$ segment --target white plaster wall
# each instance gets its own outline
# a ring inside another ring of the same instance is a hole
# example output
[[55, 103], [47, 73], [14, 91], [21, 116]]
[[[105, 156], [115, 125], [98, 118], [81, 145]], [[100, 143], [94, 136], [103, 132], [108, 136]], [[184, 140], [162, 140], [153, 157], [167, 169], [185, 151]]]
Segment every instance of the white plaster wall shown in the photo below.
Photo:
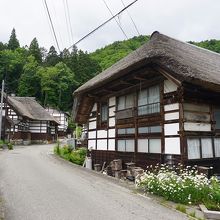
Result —
[[115, 116], [115, 112], [116, 108], [115, 107], [111, 107], [110, 109], [109, 107], [109, 114], [110, 118], [111, 116]]
[[115, 129], [109, 129], [108, 132], [108, 137], [113, 138], [115, 137]]
[[109, 125], [110, 127], [114, 127], [115, 125], [115, 117], [113, 118], [109, 118]]
[[164, 110], [165, 112], [168, 111], [178, 110], [179, 108], [179, 103], [174, 103], [172, 104], [164, 105]]
[[178, 154], [179, 156], [180, 152], [180, 139], [179, 137], [176, 137], [172, 138], [165, 138], [165, 154]]
[[107, 138], [107, 131], [105, 130], [98, 130], [97, 133], [97, 138]]
[[92, 118], [90, 118], [89, 121], [96, 121], [96, 117]]
[[166, 122], [168, 120], [174, 120], [179, 119], [179, 112], [175, 112], [171, 113], [165, 113], [165, 118]]
[[115, 150], [115, 139], [108, 139], [108, 150], [116, 151]]
[[96, 138], [96, 131], [92, 131], [88, 132], [88, 138], [91, 139]]
[[109, 106], [117, 105], [116, 104], [116, 97], [113, 97], [109, 98]]
[[102, 140], [97, 140], [97, 150], [107, 150], [107, 139], [100, 139]]
[[164, 83], [164, 93], [167, 93], [176, 91], [178, 87], [177, 86], [175, 83], [169, 80], [165, 80]]
[[93, 111], [97, 111], [97, 103], [94, 103], [92, 110]]
[[165, 135], [178, 135], [179, 127], [179, 123], [173, 123], [171, 124], [166, 124], [164, 125]]
[[88, 148], [96, 149], [96, 141], [94, 140], [88, 140]]
[[211, 131], [211, 124], [201, 123], [185, 122], [184, 125], [184, 130], [187, 131]]
[[94, 122], [89, 122], [89, 129], [96, 129], [96, 121], [92, 121]]

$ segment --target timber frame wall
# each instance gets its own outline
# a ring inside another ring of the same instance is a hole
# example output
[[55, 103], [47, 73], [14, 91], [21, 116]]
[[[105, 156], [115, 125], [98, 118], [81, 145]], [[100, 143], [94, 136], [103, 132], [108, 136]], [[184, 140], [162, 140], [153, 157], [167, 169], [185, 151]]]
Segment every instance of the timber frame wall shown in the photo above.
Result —
[[[220, 172], [220, 126], [217, 130], [216, 124], [220, 123], [220, 109], [216, 118], [214, 110], [220, 108], [217, 104], [220, 94], [214, 94], [191, 85], [180, 85], [170, 78], [161, 77], [147, 82], [140, 83], [132, 88], [122, 90], [113, 95], [111, 94], [99, 98], [95, 103], [92, 110], [87, 124], [88, 142], [88, 148], [93, 148], [92, 152], [93, 164], [98, 163], [109, 162], [115, 159], [121, 158], [124, 163], [131, 161], [144, 168], [149, 165], [154, 165], [158, 163], [163, 163], [174, 164], [181, 163], [191, 165], [196, 165], [213, 166], [215, 172]], [[160, 87], [160, 111], [157, 113], [142, 115], [138, 115], [137, 101], [139, 91], [157, 85]], [[130, 94], [135, 94], [134, 99], [135, 104], [132, 108], [121, 111], [117, 109], [119, 96]], [[130, 139], [134, 139], [134, 149], [130, 152], [122, 151], [118, 149], [118, 144], [121, 139], [125, 140]], [[150, 152], [149, 144], [152, 139], [160, 139], [160, 152]], [[158, 125], [162, 130], [156, 132], [140, 134], [138, 129], [141, 127], [153, 127], [154, 130]], [[102, 106], [107, 104], [107, 120], [102, 122]], [[134, 128], [134, 133], [121, 135], [117, 132], [127, 128]], [[143, 140], [147, 140], [146, 145], [147, 150], [144, 152]], [[138, 147], [142, 142], [141, 151]]]

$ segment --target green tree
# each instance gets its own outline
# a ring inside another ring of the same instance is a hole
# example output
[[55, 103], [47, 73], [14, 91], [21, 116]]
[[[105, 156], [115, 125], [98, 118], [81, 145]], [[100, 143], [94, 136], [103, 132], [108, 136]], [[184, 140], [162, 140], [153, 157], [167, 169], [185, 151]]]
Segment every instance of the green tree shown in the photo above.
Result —
[[34, 57], [35, 59], [39, 64], [42, 63], [42, 57], [41, 48], [40, 50], [38, 42], [36, 38], [34, 38], [31, 42], [29, 48], [29, 55], [35, 56]]
[[55, 66], [59, 61], [60, 63], [60, 57], [59, 57], [57, 52], [54, 46], [51, 46], [48, 53], [46, 58], [45, 61], [46, 66]]
[[12, 30], [8, 44], [8, 49], [10, 50], [14, 50], [20, 47], [19, 41], [18, 40], [16, 36], [16, 32], [14, 28], [12, 29], [14, 30]]
[[20, 78], [19, 83], [18, 90], [18, 94], [21, 96], [32, 96], [37, 98], [38, 99], [42, 98], [41, 97], [40, 79], [38, 74], [37, 73], [37, 72], [39, 68], [38, 64], [34, 57], [34, 56], [30, 55], [32, 56], [27, 57], [27, 61], [23, 68], [23, 72]]

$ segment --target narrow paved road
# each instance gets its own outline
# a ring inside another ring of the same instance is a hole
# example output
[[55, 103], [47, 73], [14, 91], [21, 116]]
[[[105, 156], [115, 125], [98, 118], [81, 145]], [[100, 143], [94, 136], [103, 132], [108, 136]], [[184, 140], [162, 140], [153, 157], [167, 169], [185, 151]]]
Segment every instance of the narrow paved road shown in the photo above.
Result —
[[19, 147], [12, 151], [0, 151], [0, 189], [3, 193], [3, 197], [6, 204], [6, 220], [100, 220], [124, 220], [133, 219], [137, 220], [141, 219], [150, 220], [184, 220], [189, 218], [177, 212], [166, 208], [149, 199], [144, 198], [135, 194], [131, 191], [107, 179], [93, 173], [88, 172], [57, 159], [50, 155], [52, 145], [46, 145], [42, 146], [37, 146]]

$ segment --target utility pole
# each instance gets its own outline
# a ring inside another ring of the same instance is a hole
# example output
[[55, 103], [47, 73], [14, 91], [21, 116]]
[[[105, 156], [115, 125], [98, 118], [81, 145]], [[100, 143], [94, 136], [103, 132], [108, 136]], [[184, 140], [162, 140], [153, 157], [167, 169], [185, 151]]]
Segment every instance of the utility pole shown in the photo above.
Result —
[[3, 79], [2, 81], [2, 86], [1, 95], [1, 99], [0, 114], [0, 138], [1, 140], [2, 132], [2, 119], [3, 105], [4, 90], [4, 86], [5, 84]]

